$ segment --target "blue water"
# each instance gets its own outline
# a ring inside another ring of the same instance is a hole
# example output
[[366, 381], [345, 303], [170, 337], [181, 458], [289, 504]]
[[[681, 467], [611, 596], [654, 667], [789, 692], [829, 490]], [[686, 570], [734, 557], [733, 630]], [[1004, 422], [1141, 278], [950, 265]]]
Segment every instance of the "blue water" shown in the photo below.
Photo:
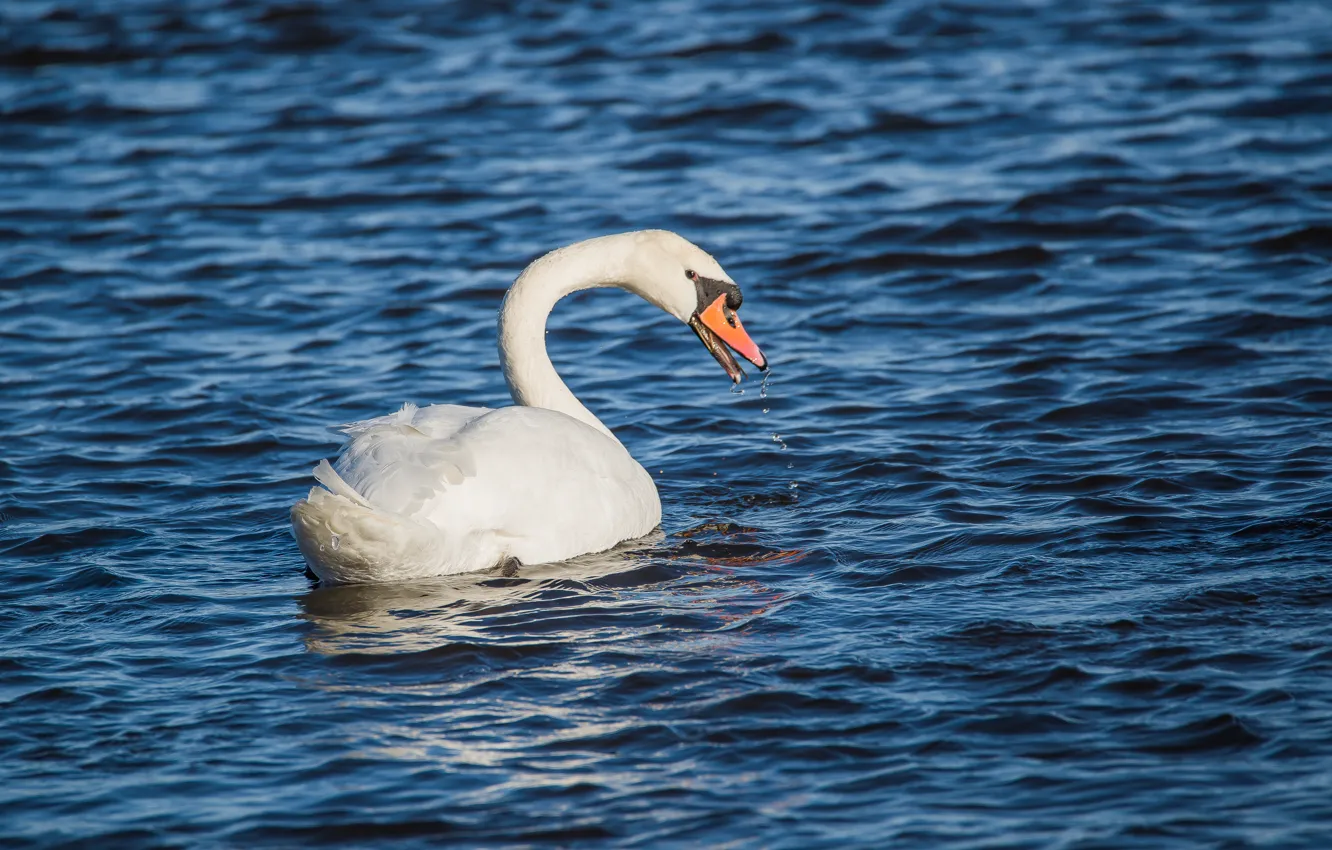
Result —
[[[1327, 847], [1332, 825], [1332, 10], [1323, 2], [818, 3], [301, 2], [10, 0], [0, 10], [0, 830], [5, 846], [631, 846], [1028, 848]], [[621, 292], [597, 292], [563, 301], [552, 320], [551, 349], [565, 379], [655, 475], [665, 509], [662, 537], [579, 563], [397, 586], [320, 588], [306, 576], [286, 518], [317, 460], [337, 453], [336, 424], [392, 411], [404, 402], [506, 403], [493, 328], [503, 290], [532, 257], [579, 238], [644, 227], [673, 228], [710, 250], [745, 289], [744, 320], [775, 365], [766, 399], [753, 380], [739, 396], [687, 328]]]

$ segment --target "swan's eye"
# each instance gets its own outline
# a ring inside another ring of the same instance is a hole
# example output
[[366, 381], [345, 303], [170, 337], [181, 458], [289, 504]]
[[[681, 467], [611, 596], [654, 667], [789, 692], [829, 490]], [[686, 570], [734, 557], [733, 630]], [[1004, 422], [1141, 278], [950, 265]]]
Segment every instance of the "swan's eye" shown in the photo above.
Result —
[[698, 277], [697, 273], [692, 270], [686, 270], [685, 274], [687, 278], [693, 281], [697, 281]]
[[735, 328], [738, 326], [734, 312], [729, 309], [725, 309], [723, 312], [726, 320], [730, 327]]

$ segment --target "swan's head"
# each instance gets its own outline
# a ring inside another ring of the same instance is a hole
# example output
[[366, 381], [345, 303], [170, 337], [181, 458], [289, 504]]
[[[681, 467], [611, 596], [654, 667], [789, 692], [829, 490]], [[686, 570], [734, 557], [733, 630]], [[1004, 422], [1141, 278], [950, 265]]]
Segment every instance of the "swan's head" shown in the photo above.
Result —
[[650, 283], [641, 287], [643, 296], [690, 326], [733, 381], [738, 383], [744, 374], [731, 352], [732, 349], [761, 370], [769, 368], [766, 358], [744, 328], [737, 313], [743, 300], [741, 291], [712, 256], [682, 237], [668, 231], [643, 231], [635, 235], [639, 240], [640, 275]]

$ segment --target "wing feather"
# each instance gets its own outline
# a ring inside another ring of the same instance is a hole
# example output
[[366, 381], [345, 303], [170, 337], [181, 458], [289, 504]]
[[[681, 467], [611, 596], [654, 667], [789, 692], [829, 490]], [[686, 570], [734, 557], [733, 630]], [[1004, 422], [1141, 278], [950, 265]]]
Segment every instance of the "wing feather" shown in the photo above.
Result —
[[457, 486], [476, 474], [476, 459], [457, 434], [470, 423], [488, 413], [491, 409], [450, 405], [433, 405], [423, 409], [407, 403], [396, 413], [343, 426], [342, 431], [351, 437], [335, 467], [342, 479], [376, 509], [405, 516], [414, 516], [446, 486]]
[[333, 468], [326, 459], [320, 461], [313, 471], [316, 480], [334, 494], [342, 496], [364, 507], [370, 507], [369, 503], [353, 488], [344, 481]]

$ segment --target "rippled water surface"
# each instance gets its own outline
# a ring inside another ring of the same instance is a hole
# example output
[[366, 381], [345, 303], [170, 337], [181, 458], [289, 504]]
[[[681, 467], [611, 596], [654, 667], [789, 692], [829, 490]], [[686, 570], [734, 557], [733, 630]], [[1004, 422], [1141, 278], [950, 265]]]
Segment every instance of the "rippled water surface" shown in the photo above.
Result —
[[[1332, 10], [1324, 2], [732, 3], [320, 3], [16, 0], [0, 8], [0, 829], [17, 846], [289, 846], [317, 844], [817, 847], [1327, 847], [1332, 808]], [[306, 577], [285, 516], [338, 441], [330, 426], [418, 402], [505, 403], [493, 327], [504, 288], [530, 259], [567, 241], [646, 226], [675, 229], [712, 251], [746, 290], [745, 323], [775, 362], [769, 394], [738, 394], [685, 327], [621, 292], [576, 295], [555, 311], [550, 344], [563, 375], [656, 477], [665, 508], [662, 535], [583, 562], [409, 585], [320, 589]]]

